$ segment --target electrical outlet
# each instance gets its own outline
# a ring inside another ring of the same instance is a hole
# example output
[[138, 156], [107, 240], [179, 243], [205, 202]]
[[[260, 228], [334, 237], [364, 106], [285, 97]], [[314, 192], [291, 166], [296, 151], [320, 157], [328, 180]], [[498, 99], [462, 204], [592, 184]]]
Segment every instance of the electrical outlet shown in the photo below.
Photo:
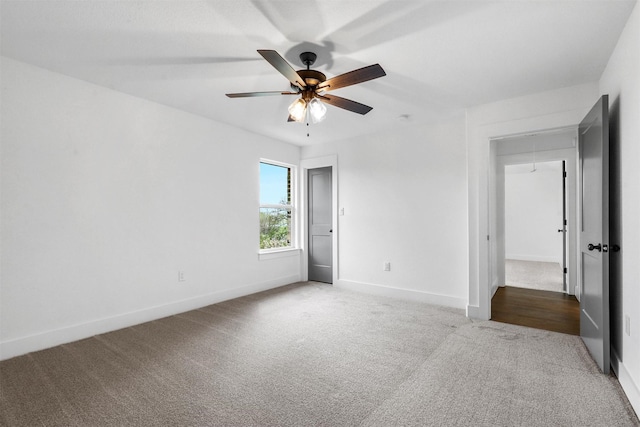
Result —
[[625, 324], [624, 328], [626, 335], [630, 336], [630, 317], [629, 315], [625, 315]]
[[383, 269], [385, 271], [390, 271], [391, 267], [391, 266], [390, 262], [384, 262]]
[[180, 282], [184, 282], [186, 280], [185, 277], [185, 272], [183, 271], [178, 271], [178, 281]]

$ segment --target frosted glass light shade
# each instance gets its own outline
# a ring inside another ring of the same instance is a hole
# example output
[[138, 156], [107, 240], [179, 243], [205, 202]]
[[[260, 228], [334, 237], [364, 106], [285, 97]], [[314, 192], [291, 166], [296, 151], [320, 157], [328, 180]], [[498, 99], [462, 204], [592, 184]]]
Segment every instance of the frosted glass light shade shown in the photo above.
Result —
[[306, 108], [307, 104], [304, 100], [300, 98], [295, 101], [289, 106], [288, 110], [292, 119], [297, 122], [301, 122], [304, 121], [306, 114]]
[[324, 120], [326, 116], [326, 106], [320, 101], [316, 97], [310, 101], [308, 106], [309, 108], [309, 113], [311, 117], [313, 124], [318, 123]]

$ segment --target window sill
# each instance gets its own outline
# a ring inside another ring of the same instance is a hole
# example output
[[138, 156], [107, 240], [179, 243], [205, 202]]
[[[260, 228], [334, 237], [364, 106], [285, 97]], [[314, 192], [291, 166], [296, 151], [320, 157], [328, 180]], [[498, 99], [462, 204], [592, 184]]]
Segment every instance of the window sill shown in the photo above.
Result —
[[283, 249], [278, 249], [258, 252], [259, 260], [265, 260], [281, 258], [299, 255], [300, 251], [300, 248], [285, 248]]

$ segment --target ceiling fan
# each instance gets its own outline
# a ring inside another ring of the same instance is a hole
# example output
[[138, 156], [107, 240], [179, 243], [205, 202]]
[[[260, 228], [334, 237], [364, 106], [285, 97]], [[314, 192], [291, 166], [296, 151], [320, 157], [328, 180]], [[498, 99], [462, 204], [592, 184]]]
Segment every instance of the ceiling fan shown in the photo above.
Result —
[[326, 93], [330, 91], [374, 79], [387, 75], [379, 63], [351, 71], [329, 79], [321, 72], [310, 69], [318, 56], [312, 52], [304, 52], [299, 55], [300, 59], [307, 69], [295, 71], [287, 61], [275, 50], [258, 50], [259, 54], [291, 82], [292, 91], [270, 91], [264, 92], [230, 93], [225, 95], [231, 98], [252, 97], [278, 95], [302, 95], [289, 106], [289, 122], [304, 122], [308, 111], [313, 123], [317, 123], [325, 119], [326, 109], [323, 103], [335, 106], [346, 110], [364, 115], [371, 111], [372, 107], [344, 98]]

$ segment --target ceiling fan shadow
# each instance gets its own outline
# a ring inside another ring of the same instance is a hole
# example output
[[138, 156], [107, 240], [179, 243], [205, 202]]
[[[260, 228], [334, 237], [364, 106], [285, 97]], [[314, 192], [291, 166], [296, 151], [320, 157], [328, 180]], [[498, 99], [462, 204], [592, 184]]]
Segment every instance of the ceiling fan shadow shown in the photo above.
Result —
[[119, 65], [142, 66], [155, 66], [174, 65], [198, 65], [235, 63], [261, 61], [260, 57], [253, 58], [243, 57], [220, 57], [206, 56], [202, 57], [194, 56], [178, 56], [156, 57], [129, 57], [111, 58], [101, 61], [102, 65]]
[[171, 80], [175, 81], [184, 80], [205, 80], [210, 79], [214, 76], [218, 78], [233, 78], [254, 76], [258, 73], [244, 65], [248, 62], [261, 61], [261, 58], [193, 56], [169, 56], [165, 57], [119, 57], [103, 58], [84, 65], [90, 67], [98, 67], [116, 74], [125, 73], [131, 81], [146, 80], [150, 81], [157, 80]]
[[[303, 40], [317, 39], [325, 30], [325, 26], [322, 20], [323, 16], [316, 0], [301, 2], [297, 2], [293, 5], [288, 2], [269, 2], [261, 0], [250, 0], [254, 7], [290, 42], [297, 42]], [[301, 19], [301, 17], [308, 17], [313, 20], [313, 25], [310, 25], [309, 19]]]
[[324, 38], [333, 41], [340, 52], [351, 53], [369, 48], [422, 31], [432, 27], [471, 13], [487, 5], [482, 2], [419, 2], [411, 1], [401, 2], [389, 0], [338, 29]]

